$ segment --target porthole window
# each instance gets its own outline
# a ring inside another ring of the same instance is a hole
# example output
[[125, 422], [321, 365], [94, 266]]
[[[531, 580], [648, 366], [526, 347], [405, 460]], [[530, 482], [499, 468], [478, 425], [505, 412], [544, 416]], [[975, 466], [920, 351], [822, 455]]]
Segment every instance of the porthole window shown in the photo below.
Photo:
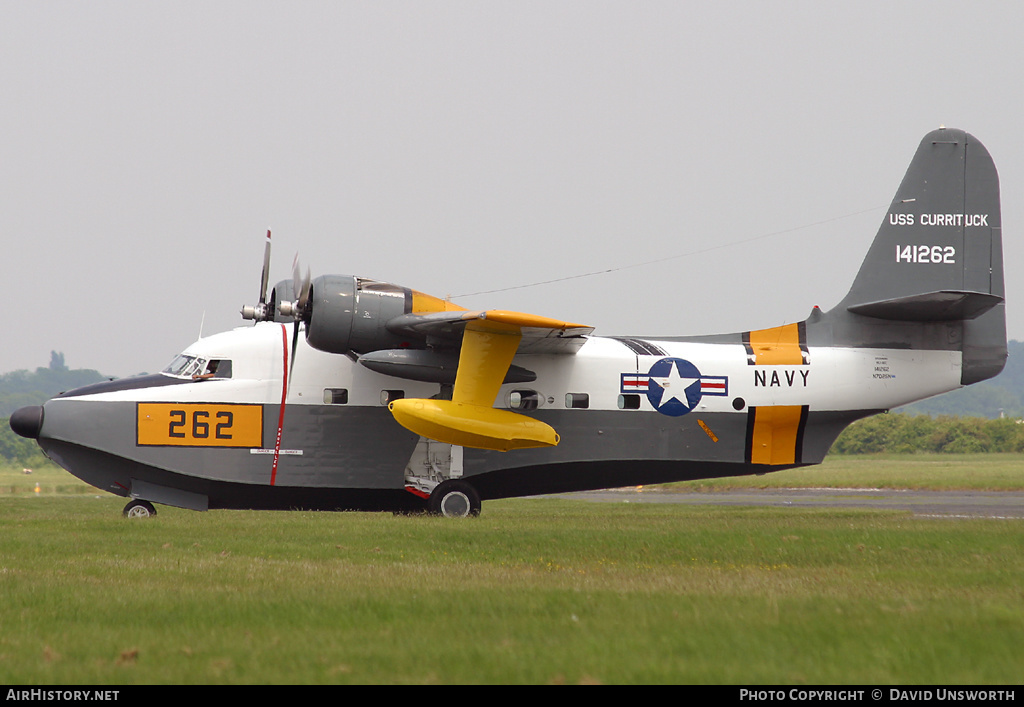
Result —
[[348, 389], [338, 389], [328, 388], [324, 389], [323, 402], [326, 404], [348, 404]]
[[380, 399], [381, 405], [387, 406], [390, 402], [404, 398], [404, 390], [382, 390], [381, 392]]
[[620, 394], [618, 397], [618, 408], [632, 410], [640, 409], [640, 396], [636, 394]]
[[535, 390], [513, 390], [508, 395], [508, 406], [510, 409], [527, 411], [536, 409], [540, 406], [542, 398]]
[[589, 408], [589, 394], [585, 393], [567, 393], [565, 397], [565, 404], [567, 408], [578, 409], [585, 409]]

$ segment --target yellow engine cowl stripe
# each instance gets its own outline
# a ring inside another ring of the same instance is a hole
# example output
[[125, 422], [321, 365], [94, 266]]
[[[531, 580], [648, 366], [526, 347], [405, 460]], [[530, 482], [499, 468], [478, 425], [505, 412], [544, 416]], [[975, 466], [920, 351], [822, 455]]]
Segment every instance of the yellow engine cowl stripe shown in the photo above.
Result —
[[410, 311], [414, 313], [424, 313], [458, 311], [464, 311], [465, 308], [443, 299], [430, 295], [425, 294], [414, 290], [410, 290], [411, 296], [411, 307]]

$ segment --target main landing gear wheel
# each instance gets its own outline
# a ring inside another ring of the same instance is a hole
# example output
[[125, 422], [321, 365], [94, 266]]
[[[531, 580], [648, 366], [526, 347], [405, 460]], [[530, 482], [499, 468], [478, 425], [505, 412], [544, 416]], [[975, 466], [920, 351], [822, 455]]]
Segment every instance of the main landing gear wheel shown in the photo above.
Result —
[[129, 502], [125, 507], [123, 511], [123, 516], [127, 518], [147, 518], [155, 516], [157, 512], [154, 506], [147, 501], [136, 499]]
[[475, 489], [464, 481], [448, 480], [438, 485], [431, 494], [427, 504], [428, 512], [434, 515], [461, 518], [480, 515], [481, 510], [481, 501]]

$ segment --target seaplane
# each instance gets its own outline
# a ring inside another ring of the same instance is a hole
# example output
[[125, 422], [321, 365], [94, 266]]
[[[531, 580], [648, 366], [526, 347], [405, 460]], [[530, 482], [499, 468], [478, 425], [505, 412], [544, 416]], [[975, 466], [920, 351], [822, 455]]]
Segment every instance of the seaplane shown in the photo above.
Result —
[[861, 418], [991, 378], [1002, 370], [1007, 356], [998, 175], [989, 153], [973, 135], [943, 127], [923, 137], [846, 297], [826, 312], [815, 306], [804, 321], [728, 334], [687, 336], [598, 336], [592, 326], [513, 311], [475, 310], [401, 286], [352, 275], [303, 275], [300, 266], [268, 292], [271, 237], [267, 235], [258, 303], [241, 309], [247, 325], [193, 342], [160, 373], [104, 382], [63, 393], [43, 404], [17, 410], [9, 422], [16, 433], [36, 440], [49, 459], [99, 489], [130, 499], [123, 512], [128, 517], [152, 516], [159, 504], [190, 509], [291, 509], [420, 512], [453, 517], [478, 516], [484, 500], [770, 472], [820, 463], [843, 428]]

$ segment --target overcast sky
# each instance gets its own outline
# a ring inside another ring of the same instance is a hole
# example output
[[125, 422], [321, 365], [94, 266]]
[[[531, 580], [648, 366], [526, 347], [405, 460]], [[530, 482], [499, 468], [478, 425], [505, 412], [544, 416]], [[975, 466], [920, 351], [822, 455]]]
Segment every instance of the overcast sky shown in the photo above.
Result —
[[460, 295], [648, 263], [600, 275], [455, 299], [466, 307], [512, 309], [593, 325], [599, 334], [701, 334], [761, 328], [804, 319], [814, 305], [829, 309], [844, 296], [922, 136], [940, 125], [966, 129], [987, 145], [1001, 174], [1010, 338], [1024, 338], [1024, 278], [1017, 277], [1024, 252], [1024, 91], [1022, 87], [1024, 4], [1007, 2], [367, 2], [24, 2], [0, 0], [0, 226], [5, 291], [0, 372], [48, 365], [52, 348], [65, 353], [67, 365], [119, 376], [160, 369], [198, 336], [241, 325], [239, 307], [257, 300], [265, 230], [274, 229], [272, 282], [289, 276], [296, 251], [314, 273], [355, 274], [406, 285], [437, 296]]

